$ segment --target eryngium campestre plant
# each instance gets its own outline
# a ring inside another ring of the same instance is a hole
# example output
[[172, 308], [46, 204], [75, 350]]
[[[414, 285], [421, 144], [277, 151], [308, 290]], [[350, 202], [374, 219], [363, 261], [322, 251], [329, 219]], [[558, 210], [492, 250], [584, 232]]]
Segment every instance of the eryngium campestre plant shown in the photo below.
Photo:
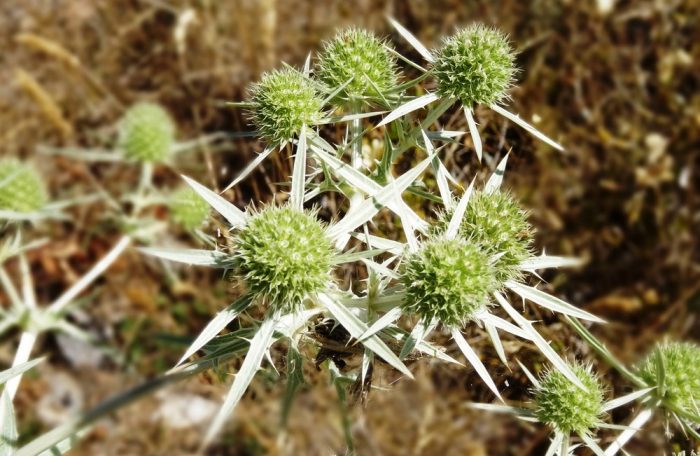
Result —
[[252, 119], [261, 136], [272, 144], [276, 144], [293, 139], [301, 130], [303, 125], [312, 125], [319, 121], [322, 117], [323, 100], [319, 96], [313, 81], [298, 71], [291, 68], [283, 68], [262, 75], [261, 80], [251, 87]]
[[534, 389], [535, 399], [535, 415], [538, 420], [567, 435], [572, 432], [579, 434], [588, 434], [600, 424], [603, 413], [603, 403], [604, 395], [600, 380], [590, 368], [577, 363], [569, 366], [583, 384], [587, 390], [582, 389], [574, 384], [556, 369], [550, 369], [540, 378], [538, 386]]
[[[534, 229], [528, 221], [528, 214], [509, 193], [496, 191], [489, 193], [482, 191], [472, 194], [467, 207], [460, 228], [460, 235], [476, 245], [490, 256], [496, 256], [494, 264], [497, 279], [502, 282], [519, 278], [522, 273], [518, 266], [531, 256], [531, 247], [533, 239]], [[436, 228], [438, 232], [446, 230], [452, 215], [452, 211], [448, 211], [440, 215]]]
[[171, 152], [175, 140], [176, 128], [168, 112], [162, 107], [156, 104], [148, 102], [140, 102], [130, 107], [120, 122], [118, 144], [128, 159], [144, 162], [163, 162]]
[[498, 102], [505, 98], [508, 90], [513, 82], [515, 71], [515, 56], [505, 35], [497, 29], [480, 24], [472, 24], [444, 40], [441, 48], [436, 51], [432, 72], [436, 78], [438, 94], [444, 97], [460, 99], [464, 106], [470, 108], [478, 104], [490, 105]]
[[193, 230], [201, 226], [206, 220], [209, 214], [210, 208], [209, 204], [194, 191], [188, 187], [182, 187], [175, 192], [170, 198], [168, 206], [172, 220], [177, 224], [187, 230]]
[[45, 186], [40, 176], [33, 167], [27, 164], [14, 159], [2, 159], [0, 162], [0, 209], [16, 212], [26, 213], [36, 211], [46, 206], [48, 199], [48, 194]]
[[476, 246], [460, 238], [452, 239], [435, 238], [424, 243], [418, 250], [407, 257], [401, 271], [401, 282], [405, 288], [405, 298], [402, 306], [407, 312], [417, 314], [425, 321], [437, 320], [449, 327], [460, 327], [486, 306], [496, 288], [494, 272], [487, 255]]
[[658, 345], [643, 361], [639, 367], [639, 374], [649, 386], [656, 386], [653, 394], [673, 409], [688, 412], [696, 416], [700, 415], [700, 348], [697, 344], [686, 342], [673, 342]]
[[320, 80], [332, 90], [341, 86], [353, 78], [337, 96], [351, 101], [365, 96], [380, 97], [385, 93], [395, 87], [398, 79], [398, 70], [395, 57], [385, 48], [386, 43], [367, 30], [351, 28], [337, 34], [332, 40], [326, 42], [320, 56], [316, 74]]
[[235, 248], [240, 270], [250, 293], [255, 296], [267, 300], [268, 304], [276, 308], [291, 311], [298, 309], [306, 295], [324, 290], [331, 280], [332, 260], [335, 253], [332, 241], [326, 236], [324, 224], [316, 218], [316, 212], [302, 212], [286, 206], [268, 206], [251, 217], [237, 235], [235, 241]]

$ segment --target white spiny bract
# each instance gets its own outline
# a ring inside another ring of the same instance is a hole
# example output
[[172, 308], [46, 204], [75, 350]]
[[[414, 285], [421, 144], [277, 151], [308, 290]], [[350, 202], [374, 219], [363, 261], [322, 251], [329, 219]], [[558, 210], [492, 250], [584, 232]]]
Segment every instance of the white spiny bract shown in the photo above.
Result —
[[318, 220], [315, 211], [305, 212], [299, 211], [287, 206], [269, 206], [251, 216], [243, 228], [235, 235], [235, 253], [241, 273], [251, 294], [264, 300], [271, 306], [289, 312], [298, 310], [306, 296], [324, 290], [331, 281], [332, 260], [335, 252], [331, 240], [325, 235], [325, 226]]
[[169, 156], [172, 151], [175, 141], [176, 127], [167, 111], [159, 105], [148, 102], [140, 102], [129, 108], [121, 120], [119, 126], [119, 135], [118, 144], [127, 159], [143, 162], [164, 162]]
[[320, 97], [314, 82], [309, 78], [295, 69], [289, 68], [284, 68], [263, 74], [259, 82], [255, 83], [250, 90], [250, 100], [252, 104], [252, 121], [262, 137], [271, 144], [276, 144], [291, 140], [297, 136], [304, 125], [311, 126], [318, 122], [323, 116], [323, 101]]
[[534, 389], [535, 401], [535, 415], [540, 422], [548, 424], [557, 431], [567, 435], [573, 432], [587, 435], [600, 424], [603, 413], [603, 406], [604, 394], [599, 378], [592, 370], [590, 366], [585, 366], [577, 363], [569, 366], [587, 389], [583, 390], [574, 384], [556, 369], [550, 369], [540, 378], [539, 383]]
[[178, 225], [187, 230], [193, 230], [200, 227], [207, 220], [210, 210], [210, 206], [205, 200], [189, 187], [182, 187], [172, 194], [168, 203], [171, 219]]
[[465, 107], [472, 108], [478, 104], [488, 105], [499, 102], [507, 96], [507, 91], [513, 83], [515, 69], [515, 56], [505, 35], [497, 29], [480, 24], [472, 24], [444, 40], [441, 47], [436, 51], [432, 71], [438, 83], [437, 90], [441, 96], [449, 98], [458, 98]]
[[460, 238], [450, 239], [437, 238], [428, 241], [421, 246], [419, 250], [408, 255], [401, 269], [400, 279], [405, 288], [405, 298], [402, 306], [406, 312], [419, 315], [426, 323], [436, 319], [448, 327], [460, 327], [486, 306], [497, 284], [488, 256], [476, 246]]
[[46, 206], [48, 202], [48, 193], [41, 177], [34, 168], [27, 164], [14, 159], [2, 159], [0, 162], [0, 210], [4, 210], [22, 213], [27, 213], [39, 210]]
[[339, 33], [331, 40], [324, 43], [323, 49], [320, 54], [316, 73], [320, 81], [324, 83], [331, 91], [347, 83], [345, 87], [338, 93], [337, 97], [349, 101], [366, 97], [379, 98], [394, 88], [398, 79], [398, 69], [396, 63], [396, 58], [384, 47], [389, 45], [367, 30], [355, 28], [350, 28]]
[[[650, 387], [656, 387], [652, 394], [663, 402], [671, 413], [681, 413], [683, 418], [690, 416], [700, 417], [700, 346], [690, 342], [670, 342], [660, 344], [645, 358], [638, 368], [639, 374]], [[700, 419], [689, 419], [694, 426], [700, 425]]]

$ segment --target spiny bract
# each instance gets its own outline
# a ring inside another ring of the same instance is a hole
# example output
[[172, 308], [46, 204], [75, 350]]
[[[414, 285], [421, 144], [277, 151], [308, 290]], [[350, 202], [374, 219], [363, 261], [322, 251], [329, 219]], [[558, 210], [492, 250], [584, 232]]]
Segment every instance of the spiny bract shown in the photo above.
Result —
[[260, 81], [253, 85], [251, 89], [251, 101], [253, 105], [252, 120], [262, 137], [273, 143], [278, 143], [291, 140], [298, 135], [304, 125], [310, 126], [318, 122], [322, 117], [323, 100], [319, 96], [313, 82], [307, 77], [298, 71], [290, 68], [286, 68], [263, 74]]
[[[700, 416], [700, 348], [697, 344], [686, 342], [673, 342], [659, 345], [651, 352], [641, 364], [639, 368], [640, 376], [651, 386], [657, 387], [654, 393], [672, 406]], [[658, 375], [661, 368], [664, 375]], [[659, 385], [659, 378], [663, 380]]]
[[[516, 279], [520, 276], [519, 265], [530, 256], [533, 233], [533, 228], [527, 219], [528, 214], [509, 193], [499, 191], [488, 193], [482, 191], [474, 193], [470, 198], [460, 228], [460, 235], [477, 245], [490, 256], [499, 255], [494, 262], [497, 278], [500, 282]], [[447, 211], [440, 215], [436, 228], [437, 232], [445, 231], [454, 211]]]
[[131, 107], [126, 113], [119, 124], [119, 146], [123, 151], [126, 158], [143, 162], [162, 162], [168, 157], [175, 141], [176, 128], [168, 112], [162, 107], [156, 104], [148, 102], [140, 102]]
[[352, 28], [341, 32], [332, 39], [324, 44], [324, 48], [320, 56], [317, 72], [319, 79], [328, 86], [330, 90], [340, 87], [352, 78], [345, 88], [337, 96], [351, 100], [367, 96], [376, 97], [395, 87], [398, 78], [397, 74], [398, 70], [395, 57], [385, 49], [385, 43], [367, 30]]
[[573, 383], [562, 373], [554, 369], [547, 371], [540, 379], [540, 384], [535, 389], [535, 414], [539, 421], [548, 425], [568, 435], [572, 431], [581, 434], [587, 434], [601, 423], [604, 394], [599, 379], [590, 368], [577, 363], [569, 366], [585, 387], [585, 391]]
[[452, 327], [460, 326], [487, 305], [496, 283], [488, 257], [476, 246], [468, 243], [462, 239], [437, 239], [429, 240], [416, 252], [409, 255], [404, 264], [401, 274], [401, 282], [404, 286], [406, 295], [403, 304], [404, 309], [420, 316], [427, 322], [435, 318], [445, 325]]
[[48, 201], [48, 195], [44, 184], [40, 176], [31, 166], [14, 159], [4, 159], [0, 161], [0, 209], [9, 211], [26, 213], [35, 211], [44, 207]]
[[320, 291], [327, 287], [331, 278], [332, 260], [335, 253], [331, 240], [326, 236], [323, 224], [317, 218], [315, 213], [302, 212], [286, 206], [281, 207], [269, 206], [251, 217], [238, 234], [235, 244], [240, 270], [243, 275], [249, 291], [255, 296], [266, 299], [269, 304], [278, 309], [293, 310], [299, 307], [305, 297], [312, 293]]
[[168, 207], [173, 221], [187, 230], [192, 230], [201, 226], [206, 220], [209, 214], [210, 207], [206, 201], [193, 190], [187, 186], [179, 189], [171, 196]]
[[436, 56], [432, 71], [438, 82], [438, 94], [444, 97], [459, 98], [466, 107], [471, 108], [477, 104], [491, 105], [503, 99], [513, 82], [515, 71], [515, 57], [506, 36], [498, 30], [481, 24], [473, 24], [444, 39], [442, 47], [436, 51]]

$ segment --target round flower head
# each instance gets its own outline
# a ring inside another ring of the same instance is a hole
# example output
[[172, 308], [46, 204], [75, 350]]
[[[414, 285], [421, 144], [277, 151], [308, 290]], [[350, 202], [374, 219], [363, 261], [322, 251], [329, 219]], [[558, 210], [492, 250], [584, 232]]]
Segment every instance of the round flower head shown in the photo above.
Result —
[[587, 434], [600, 424], [603, 405], [603, 389], [597, 376], [591, 371], [590, 366], [586, 367], [580, 364], [575, 364], [570, 366], [572, 370], [586, 388], [585, 391], [578, 387], [557, 370], [552, 369], [546, 372], [540, 379], [540, 384], [534, 389], [535, 399], [535, 414], [539, 421], [548, 425], [566, 434], [573, 432], [580, 434]]
[[[460, 234], [471, 242], [477, 245], [490, 256], [498, 255], [494, 263], [497, 279], [501, 282], [518, 278], [520, 274], [519, 265], [525, 260], [530, 257], [533, 232], [533, 228], [527, 220], [527, 214], [510, 194], [496, 191], [492, 193], [476, 192], [470, 198], [460, 228]], [[436, 230], [440, 232], [446, 230], [452, 215], [452, 211], [447, 211], [440, 216]]]
[[477, 104], [493, 104], [504, 98], [513, 81], [515, 71], [514, 54], [505, 35], [496, 29], [479, 24], [473, 24], [459, 31], [454, 35], [444, 40], [441, 48], [437, 50], [432, 71], [438, 82], [437, 93], [444, 97], [459, 98], [466, 107], [470, 108]]
[[262, 137], [274, 143], [278, 143], [293, 139], [301, 130], [303, 125], [313, 125], [321, 119], [323, 103], [312, 81], [301, 73], [291, 68], [286, 68], [263, 74], [262, 79], [251, 87], [251, 101], [253, 105], [252, 120]]
[[2, 159], [0, 162], [0, 210], [5, 210], [24, 213], [33, 212], [42, 208], [48, 203], [48, 195], [46, 189], [42, 180], [38, 173], [30, 166], [13, 159]]
[[[698, 415], [700, 408], [700, 346], [693, 343], [683, 343], [676, 342], [658, 345], [639, 366], [639, 374], [649, 385], [658, 387], [654, 393], [672, 407]], [[659, 384], [659, 379], [662, 379], [662, 384]]]
[[119, 146], [124, 152], [126, 158], [143, 162], [163, 162], [171, 152], [175, 139], [175, 125], [167, 112], [159, 105], [147, 102], [140, 102], [131, 107], [126, 113], [119, 124]]
[[427, 321], [435, 319], [450, 327], [460, 326], [487, 305], [496, 283], [488, 257], [476, 246], [468, 243], [462, 239], [443, 239], [437, 238], [428, 241], [416, 252], [409, 255], [404, 264], [401, 275], [401, 282], [405, 288], [404, 309], [417, 314]]
[[392, 54], [384, 48], [385, 43], [370, 32], [362, 29], [352, 28], [341, 32], [332, 39], [324, 44], [324, 48], [320, 56], [317, 73], [320, 80], [332, 90], [341, 86], [352, 78], [345, 88], [337, 95], [340, 97], [350, 99], [368, 96], [378, 96], [382, 93], [395, 87], [398, 78], [396, 60]]
[[324, 226], [316, 217], [315, 213], [302, 212], [286, 206], [282, 207], [269, 206], [253, 216], [249, 220], [237, 235], [236, 250], [241, 272], [251, 293], [255, 296], [266, 299], [269, 304], [277, 308], [292, 310], [297, 309], [307, 295], [323, 290], [328, 284], [331, 278], [332, 261], [335, 251], [332, 243], [325, 233]]
[[187, 230], [193, 230], [201, 226], [206, 220], [209, 214], [210, 208], [207, 202], [198, 195], [195, 191], [188, 187], [182, 187], [175, 192], [171, 197], [169, 203], [169, 209], [173, 221]]

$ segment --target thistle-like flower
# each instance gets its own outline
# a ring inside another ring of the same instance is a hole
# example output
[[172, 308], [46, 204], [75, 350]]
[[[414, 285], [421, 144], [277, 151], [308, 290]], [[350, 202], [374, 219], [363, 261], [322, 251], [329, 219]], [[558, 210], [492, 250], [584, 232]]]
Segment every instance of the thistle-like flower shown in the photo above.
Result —
[[649, 387], [655, 387], [652, 394], [669, 414], [675, 416], [685, 429], [700, 426], [700, 345], [688, 342], [671, 342], [660, 344], [644, 359], [638, 368], [639, 375], [646, 382]]
[[140, 102], [130, 107], [121, 120], [119, 126], [119, 136], [118, 143], [126, 158], [141, 162], [164, 162], [172, 152], [175, 139], [176, 128], [168, 112], [162, 106], [149, 102]]
[[320, 55], [316, 74], [321, 81], [332, 90], [336, 88], [345, 87], [335, 96], [350, 102], [367, 98], [380, 99], [386, 93], [395, 87], [398, 79], [398, 70], [395, 57], [385, 48], [387, 44], [372, 33], [366, 30], [355, 28], [350, 28], [339, 33], [331, 40], [326, 42]]
[[436, 51], [432, 71], [438, 82], [437, 92], [440, 96], [448, 98], [458, 98], [466, 108], [472, 109], [475, 105], [482, 104], [488, 105], [502, 101], [507, 95], [507, 91], [513, 83], [515, 69], [515, 55], [505, 35], [497, 29], [480, 24], [473, 24], [444, 39], [441, 48]]
[[186, 230], [193, 230], [201, 226], [207, 219], [210, 211], [210, 207], [205, 200], [189, 187], [182, 187], [175, 192], [170, 198], [168, 206], [172, 220]]
[[281, 207], [269, 206], [249, 218], [246, 224], [235, 237], [235, 249], [240, 269], [250, 294], [268, 302], [271, 306], [290, 312], [299, 310], [303, 300], [308, 296], [327, 289], [331, 280], [332, 260], [335, 253], [332, 241], [325, 233], [325, 225], [317, 219], [316, 211], [304, 212], [285, 206]]
[[460, 327], [466, 322], [474, 318], [485, 308], [497, 286], [494, 269], [489, 260], [489, 256], [478, 247], [461, 238], [446, 239], [436, 238], [423, 244], [418, 251], [409, 254], [403, 265], [400, 279], [405, 289], [405, 298], [402, 306], [406, 312], [418, 314], [426, 323], [436, 319], [448, 327]]
[[560, 372], [554, 369], [550, 369], [539, 379], [539, 383], [534, 387], [535, 415], [540, 422], [548, 424], [556, 431], [567, 435], [573, 433], [590, 435], [592, 429], [596, 429], [602, 422], [604, 393], [599, 378], [591, 369], [590, 365], [586, 366], [577, 363], [570, 366], [585, 387], [585, 391], [576, 386]]
[[283, 142], [290, 141], [301, 133], [303, 127], [316, 124], [323, 116], [322, 110], [323, 103], [313, 82], [307, 76], [289, 67], [263, 74], [259, 82], [255, 83], [250, 90], [252, 107], [252, 120], [262, 137], [272, 144], [279, 144]]
[[438, 85], [436, 91], [416, 98], [400, 106], [386, 116], [377, 126], [384, 125], [405, 115], [439, 100], [443, 100], [440, 109], [442, 113], [459, 100], [463, 106], [465, 116], [478, 158], [482, 159], [482, 145], [477, 124], [474, 118], [474, 109], [476, 104], [485, 104], [501, 115], [516, 123], [539, 139], [559, 150], [563, 150], [562, 146], [550, 139], [524, 120], [499, 105], [507, 98], [507, 90], [512, 84], [515, 72], [514, 55], [505, 36], [495, 29], [478, 24], [463, 29], [443, 41], [443, 47], [431, 53], [418, 39], [396, 21], [389, 20], [396, 29], [433, 67], [427, 71], [436, 77]]
[[[476, 245], [491, 256], [495, 256], [494, 265], [496, 272], [496, 276], [501, 283], [511, 280], [516, 280], [522, 277], [521, 265], [532, 256], [532, 245], [534, 230], [527, 218], [527, 212], [521, 208], [517, 201], [510, 193], [497, 191], [493, 192], [478, 191], [473, 194], [466, 209], [460, 228], [460, 235]], [[446, 230], [452, 211], [445, 211], [440, 216], [437, 226], [437, 230]]]
[[27, 164], [14, 159], [2, 159], [0, 162], [0, 209], [13, 212], [24, 213], [28, 213], [37, 211], [45, 207], [48, 202], [48, 193], [41, 177], [34, 168]]

